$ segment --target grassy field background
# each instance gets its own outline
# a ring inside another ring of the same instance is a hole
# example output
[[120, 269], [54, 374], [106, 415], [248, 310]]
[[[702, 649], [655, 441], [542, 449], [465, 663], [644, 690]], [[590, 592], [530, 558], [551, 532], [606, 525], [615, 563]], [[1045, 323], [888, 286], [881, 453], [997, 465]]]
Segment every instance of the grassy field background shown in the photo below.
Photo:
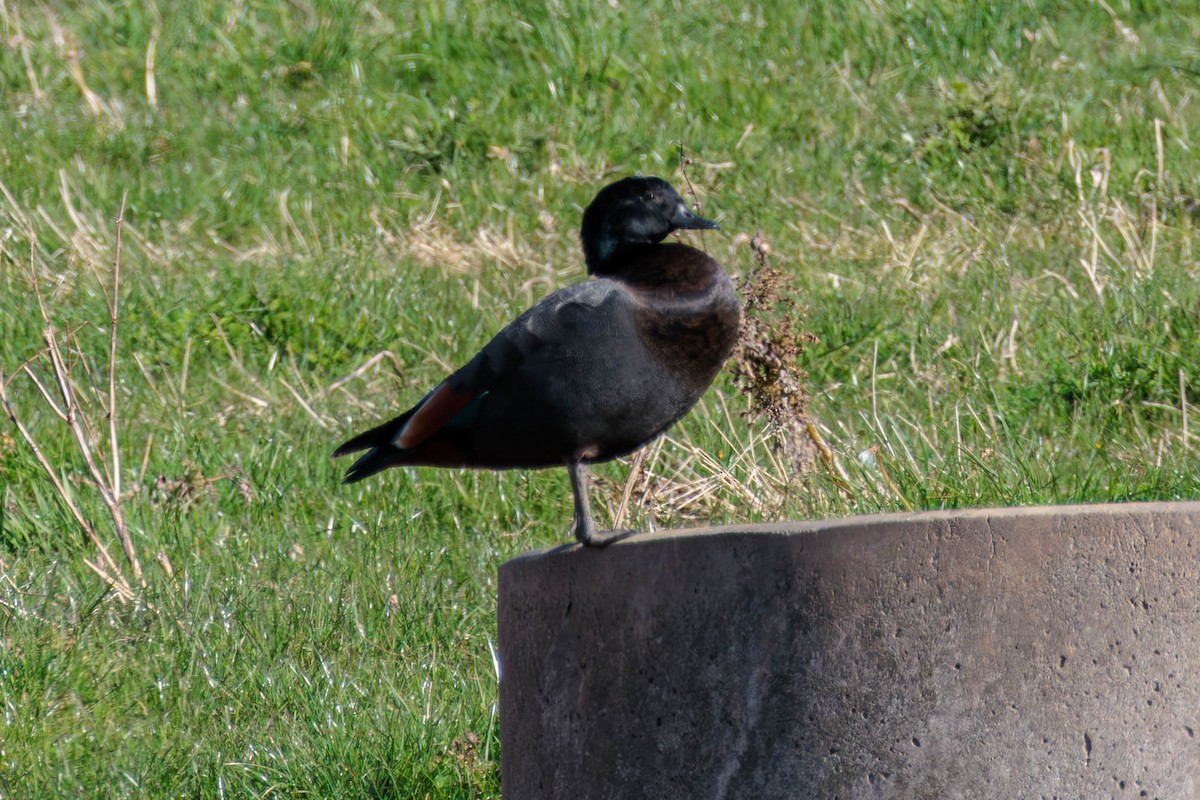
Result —
[[646, 527], [967, 506], [1197, 497], [1198, 318], [1200, 8], [1187, 1], [823, 3], [214, 2], [0, 3], [0, 365], [14, 409], [119, 563], [120, 548], [71, 436], [18, 367], [44, 350], [43, 298], [104, 449], [115, 221], [124, 201], [115, 389], [124, 510], [146, 577], [125, 602], [84, 564], [96, 553], [14, 425], [0, 426], [0, 797], [498, 797], [495, 568], [514, 554], [567, 540], [571, 499], [564, 471], [493, 474], [401, 470], [346, 489], [328, 452], [347, 434], [405, 407], [540, 295], [584, 277], [576, 233], [581, 209], [608, 179], [640, 171], [686, 186], [725, 230], [696, 240], [739, 275], [754, 267], [749, 238], [761, 233], [820, 339], [805, 352], [815, 426], [832, 455], [797, 471], [775, 450], [772, 430], [746, 420], [747, 398], [723, 375], [700, 407], [632, 472], [627, 462], [600, 468], [599, 516]]

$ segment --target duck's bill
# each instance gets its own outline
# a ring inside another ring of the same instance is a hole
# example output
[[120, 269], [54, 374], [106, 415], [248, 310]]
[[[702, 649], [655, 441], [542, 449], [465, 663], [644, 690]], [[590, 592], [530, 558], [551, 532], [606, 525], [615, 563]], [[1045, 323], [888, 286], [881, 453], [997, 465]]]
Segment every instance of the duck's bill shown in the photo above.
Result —
[[682, 229], [720, 229], [719, 223], [700, 217], [695, 214], [687, 207], [685, 203], [681, 202], [677, 206], [674, 213], [671, 218], [670, 222], [675, 228]]

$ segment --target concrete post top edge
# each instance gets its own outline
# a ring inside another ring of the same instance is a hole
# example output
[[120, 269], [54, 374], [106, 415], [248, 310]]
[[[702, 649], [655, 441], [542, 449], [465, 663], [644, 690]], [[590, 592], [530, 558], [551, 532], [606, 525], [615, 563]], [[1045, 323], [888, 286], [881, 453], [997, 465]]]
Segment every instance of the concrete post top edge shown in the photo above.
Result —
[[[617, 542], [604, 549], [623, 549], [650, 546], [674, 540], [737, 535], [768, 536], [787, 536], [835, 533], [841, 530], [871, 528], [886, 529], [899, 526], [990, 519], [994, 521], [1039, 520], [1049, 517], [1060, 517], [1065, 522], [1082, 522], [1089, 518], [1110, 518], [1114, 516], [1193, 517], [1200, 523], [1200, 500], [1178, 501], [1142, 501], [1136, 502], [973, 508], [873, 514], [834, 518], [826, 520], [792, 521], [669, 529], [639, 534]], [[504, 565], [581, 553], [600, 556], [604, 550], [593, 550], [571, 543], [531, 551], [516, 556]]]

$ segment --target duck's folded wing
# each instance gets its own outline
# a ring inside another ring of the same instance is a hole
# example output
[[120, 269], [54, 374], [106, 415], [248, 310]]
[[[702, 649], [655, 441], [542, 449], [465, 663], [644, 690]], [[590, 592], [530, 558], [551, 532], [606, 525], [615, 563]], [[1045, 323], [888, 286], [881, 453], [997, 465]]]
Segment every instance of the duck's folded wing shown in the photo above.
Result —
[[626, 290], [616, 281], [597, 279], [564, 288], [540, 301], [503, 329], [470, 361], [427, 395], [396, 434], [394, 445], [402, 449], [415, 447], [428, 440], [445, 427], [467, 425], [486, 394], [496, 383], [532, 359], [547, 357], [547, 349], [569, 351], [594, 329], [612, 323], [612, 318], [623, 313], [628, 300]]

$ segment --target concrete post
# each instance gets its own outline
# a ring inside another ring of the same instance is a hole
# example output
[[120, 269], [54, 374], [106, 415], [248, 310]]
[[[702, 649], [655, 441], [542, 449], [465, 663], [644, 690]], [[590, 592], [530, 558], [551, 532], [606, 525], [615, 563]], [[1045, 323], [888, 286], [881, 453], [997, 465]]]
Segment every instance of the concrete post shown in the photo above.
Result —
[[825, 523], [732, 527], [642, 535], [600, 551], [563, 547], [518, 557], [500, 568], [499, 624], [502, 770], [504, 800], [635, 798], [855, 799], [860, 798], [1200, 798], [1200, 502], [937, 512], [854, 518]]

